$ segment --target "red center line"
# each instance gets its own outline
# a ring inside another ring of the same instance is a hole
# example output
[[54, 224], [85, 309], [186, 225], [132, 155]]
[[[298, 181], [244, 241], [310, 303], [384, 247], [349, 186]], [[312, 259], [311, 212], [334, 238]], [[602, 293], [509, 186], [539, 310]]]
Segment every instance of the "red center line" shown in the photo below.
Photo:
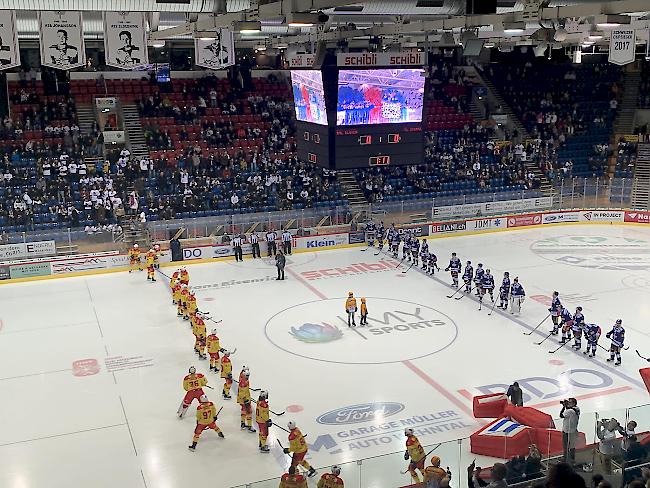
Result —
[[473, 418], [473, 413], [471, 409], [466, 406], [464, 402], [463, 402], [428, 375], [416, 366], [409, 360], [402, 361], [402, 363], [408, 368], [452, 403], [466, 414]]
[[289, 268], [285, 268], [285, 272], [298, 281], [311, 291], [318, 297], [323, 300], [325, 300], [328, 298], [326, 296], [301, 276], [293, 271]]

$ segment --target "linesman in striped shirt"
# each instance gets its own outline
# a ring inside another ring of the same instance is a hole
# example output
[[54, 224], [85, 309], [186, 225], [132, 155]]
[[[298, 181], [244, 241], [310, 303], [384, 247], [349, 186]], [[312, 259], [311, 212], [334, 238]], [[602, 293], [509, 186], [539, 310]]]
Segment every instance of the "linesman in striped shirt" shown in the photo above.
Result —
[[283, 246], [283, 251], [285, 255], [287, 255], [285, 254], [291, 255], [292, 251], [292, 235], [287, 229], [283, 229], [281, 237]]
[[277, 239], [277, 233], [271, 229], [269, 229], [268, 233], [267, 231], [266, 237], [268, 252], [267, 257], [275, 256], [277, 253], [276, 241]]
[[252, 250], [252, 254], [253, 258], [261, 258], [259, 240], [258, 235], [254, 232], [250, 234], [249, 239], [250, 244], [251, 242]]
[[236, 261], [243, 261], [243, 254], [242, 249], [243, 239], [241, 234], [235, 234], [232, 240], [232, 244]]

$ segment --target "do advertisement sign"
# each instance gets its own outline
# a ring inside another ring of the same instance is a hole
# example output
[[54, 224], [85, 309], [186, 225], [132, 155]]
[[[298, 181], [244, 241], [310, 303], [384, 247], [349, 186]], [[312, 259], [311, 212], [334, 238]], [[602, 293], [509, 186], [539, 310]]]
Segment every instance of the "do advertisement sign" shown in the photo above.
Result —
[[611, 32], [609, 51], [609, 62], [618, 65], [624, 65], [633, 62], [635, 58], [635, 29], [625, 28], [623, 29], [616, 29]]

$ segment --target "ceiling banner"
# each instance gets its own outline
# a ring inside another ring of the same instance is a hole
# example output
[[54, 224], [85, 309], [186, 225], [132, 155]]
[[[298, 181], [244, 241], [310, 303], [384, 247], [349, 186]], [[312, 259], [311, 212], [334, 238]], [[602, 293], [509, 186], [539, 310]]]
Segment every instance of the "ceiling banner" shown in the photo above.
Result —
[[65, 70], [67, 70], [85, 66], [85, 53], [81, 12], [76, 11], [42, 11], [38, 13], [39, 19], [39, 35], [40, 41], [41, 63], [44, 66]]
[[0, 10], [0, 70], [3, 70], [19, 66], [20, 64], [20, 54], [18, 44], [15, 15], [15, 11], [11, 10]]
[[144, 12], [104, 12], [104, 41], [107, 65], [123, 69], [134, 69], [148, 64], [148, 53], [146, 37], [146, 26]]
[[225, 68], [235, 64], [234, 37], [233, 32], [229, 29], [218, 29], [214, 32], [215, 38], [195, 39], [195, 65], [204, 67], [215, 70]]

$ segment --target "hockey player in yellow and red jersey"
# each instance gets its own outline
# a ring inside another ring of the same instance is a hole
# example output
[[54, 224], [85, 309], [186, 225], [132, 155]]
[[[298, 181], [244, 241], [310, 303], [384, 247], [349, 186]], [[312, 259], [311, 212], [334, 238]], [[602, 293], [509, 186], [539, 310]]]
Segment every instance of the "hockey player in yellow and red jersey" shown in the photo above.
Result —
[[128, 251], [129, 263], [130, 268], [128, 273], [130, 273], [137, 268], [140, 272], [142, 269], [140, 258], [140, 250], [137, 243]]
[[155, 283], [155, 267], [154, 269], [155, 252], [152, 248], [145, 254], [145, 264], [147, 268], [147, 280]]
[[174, 271], [170, 279], [170, 283], [169, 285], [171, 290], [172, 288], [172, 291], [177, 284], [181, 285], [180, 284], [179, 271]]
[[192, 327], [192, 331], [195, 338], [194, 351], [199, 355], [199, 359], [206, 359], [207, 357], [204, 352], [206, 341], [206, 328], [205, 323], [202, 318], [200, 314], [191, 314]]
[[348, 326], [350, 327], [351, 325], [356, 326], [355, 319], [355, 314], [357, 310], [357, 302], [353, 295], [353, 292], [349, 292], [345, 304], [345, 310], [347, 314], [348, 318]]
[[406, 444], [406, 450], [404, 456], [405, 461], [410, 459], [408, 470], [415, 484], [416, 483], [420, 483], [420, 479], [416, 469], [418, 469], [422, 474], [424, 478], [425, 474], [424, 468], [425, 460], [425, 453], [418, 439], [414, 434], [413, 428], [405, 428]]
[[279, 488], [308, 488], [307, 482], [303, 475], [298, 472], [295, 466], [290, 466], [287, 473], [284, 473], [281, 478]]
[[194, 400], [199, 400], [204, 394], [203, 387], [207, 386], [207, 380], [204, 375], [196, 372], [196, 368], [193, 366], [189, 368], [189, 374], [184, 377], [183, 382], [183, 387], [186, 393], [177, 412], [178, 416], [182, 418], [185, 414], [187, 409]]
[[250, 399], [247, 398], [240, 404], [241, 408], [241, 423], [240, 427], [242, 430], [246, 430], [251, 433], [255, 433], [256, 431], [252, 424], [252, 407]]
[[241, 407], [241, 420], [240, 429], [246, 429], [250, 432], [255, 432], [255, 430], [252, 426], [252, 413], [250, 389], [250, 373], [245, 366], [239, 377], [237, 397], [237, 402]]
[[180, 271], [180, 280], [181, 284], [189, 285], [189, 274], [186, 268], [182, 267]]
[[343, 480], [339, 477], [341, 470], [339, 466], [335, 465], [331, 467], [331, 473], [327, 473], [323, 474], [317, 484], [317, 488], [344, 488], [344, 484]]
[[194, 291], [189, 291], [187, 299], [187, 303], [186, 312], [189, 318], [190, 317], [196, 314], [198, 310], [198, 306], [195, 295]]
[[219, 366], [218, 368], [220, 358], [219, 354], [221, 350], [219, 337], [217, 335], [217, 329], [212, 329], [211, 334], [207, 336], [206, 340], [206, 344], [207, 352], [210, 358], [210, 370], [215, 372], [215, 373], [219, 371]]
[[161, 251], [160, 245], [159, 244], [155, 244], [153, 248], [154, 254], [154, 268], [158, 270], [160, 266], [159, 262], [159, 258]]
[[232, 364], [230, 360], [230, 352], [226, 351], [223, 351], [223, 355], [221, 359], [221, 377], [224, 381], [224, 385], [222, 393], [224, 399], [231, 399], [230, 390], [233, 382], [232, 373]]
[[269, 428], [272, 424], [272, 421], [269, 416], [268, 392], [264, 391], [261, 391], [256, 406], [256, 422], [258, 426], [258, 432], [259, 448], [261, 452], [266, 453], [270, 451], [267, 442]]
[[182, 312], [180, 306], [181, 301], [181, 297], [182, 285], [177, 281], [172, 288], [172, 293], [173, 303], [178, 306], [177, 307], [177, 314], [178, 316], [182, 315]]
[[202, 432], [207, 429], [212, 429], [217, 433], [219, 437], [224, 438], [225, 436], [216, 424], [217, 414], [216, 408], [213, 403], [208, 400], [207, 396], [202, 395], [199, 400], [200, 404], [197, 408], [196, 416], [197, 420], [197, 424], [194, 432], [193, 443], [187, 448], [192, 451], [195, 451], [199, 438]]
[[299, 465], [308, 471], [308, 476], [311, 477], [315, 475], [317, 471], [304, 459], [308, 451], [308, 447], [303, 435], [294, 422], [291, 421], [286, 425], [290, 432], [288, 437], [289, 443], [289, 447], [283, 449], [285, 454], [292, 454], [291, 466], [296, 467]]
[[178, 315], [183, 317], [184, 320], [189, 320], [189, 315], [187, 312], [187, 307], [189, 295], [189, 287], [185, 284], [181, 284], [180, 299], [178, 305]]

